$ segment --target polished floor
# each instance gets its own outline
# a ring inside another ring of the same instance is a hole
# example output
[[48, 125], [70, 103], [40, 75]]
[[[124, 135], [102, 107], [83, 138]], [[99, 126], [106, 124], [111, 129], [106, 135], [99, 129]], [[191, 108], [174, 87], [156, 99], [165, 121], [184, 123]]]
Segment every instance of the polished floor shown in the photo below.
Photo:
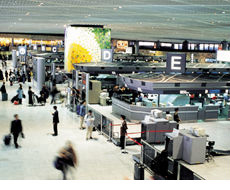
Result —
[[[121, 180], [125, 178], [133, 179], [134, 171], [133, 173], [134, 163], [132, 159], [132, 154], [138, 153], [140, 151], [140, 147], [136, 146], [131, 146], [127, 147], [129, 154], [121, 154], [120, 148], [107, 141], [106, 137], [99, 135], [97, 131], [93, 133], [94, 140], [86, 141], [86, 130], [79, 130], [79, 119], [76, 114], [68, 111], [66, 107], [60, 104], [57, 104], [59, 112], [60, 122], [58, 129], [60, 134], [56, 137], [52, 137], [52, 117], [51, 112], [53, 112], [52, 105], [48, 104], [44, 106], [29, 107], [27, 98], [23, 100], [23, 105], [13, 105], [10, 101], [4, 102], [0, 101], [0, 138], [9, 133], [10, 123], [13, 118], [13, 115], [17, 113], [22, 121], [25, 137], [25, 139], [19, 139], [19, 144], [23, 147], [19, 149], [15, 149], [13, 145], [10, 147], [4, 147], [2, 139], [0, 143], [0, 179], [5, 179], [52, 180], [62, 179], [62, 175], [60, 171], [56, 170], [53, 166], [53, 161], [59, 149], [64, 145], [67, 140], [71, 140], [74, 144], [76, 149], [79, 161], [78, 169], [72, 171], [74, 175], [68, 175], [67, 179], [88, 180]], [[19, 84], [15, 84], [12, 88], [7, 84], [7, 91], [9, 95], [9, 100], [15, 95]], [[24, 92], [27, 96], [28, 86], [33, 84], [24, 84], [23, 86]]]

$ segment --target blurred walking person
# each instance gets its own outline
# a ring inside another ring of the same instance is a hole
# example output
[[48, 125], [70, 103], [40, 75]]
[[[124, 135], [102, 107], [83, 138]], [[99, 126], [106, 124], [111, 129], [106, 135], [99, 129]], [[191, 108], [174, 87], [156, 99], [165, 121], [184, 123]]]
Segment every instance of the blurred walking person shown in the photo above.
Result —
[[22, 147], [20, 146], [19, 146], [17, 142], [19, 135], [20, 133], [22, 136], [22, 138], [24, 138], [22, 125], [21, 121], [18, 116], [18, 114], [16, 114], [14, 115], [15, 121], [14, 119], [11, 123], [11, 129], [10, 131], [14, 138], [15, 149], [16, 148]]
[[54, 86], [52, 92], [51, 90], [52, 101], [51, 99], [51, 104], [55, 103], [54, 104], [56, 103], [55, 98], [55, 97], [58, 92], [57, 88], [58, 87]]
[[77, 162], [77, 156], [73, 146], [71, 142], [72, 141], [67, 141], [66, 144], [66, 146], [62, 148], [59, 152], [59, 156], [56, 159], [54, 164], [55, 164], [56, 169], [61, 170], [63, 174], [63, 180], [65, 180], [67, 179], [67, 175], [68, 171], [71, 171], [71, 168], [76, 168], [78, 163]]

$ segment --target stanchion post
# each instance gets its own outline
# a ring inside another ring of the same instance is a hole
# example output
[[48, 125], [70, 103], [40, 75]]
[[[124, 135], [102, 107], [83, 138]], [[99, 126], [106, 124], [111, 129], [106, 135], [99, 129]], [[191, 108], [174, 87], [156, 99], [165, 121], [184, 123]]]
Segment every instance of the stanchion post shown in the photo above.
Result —
[[180, 175], [181, 169], [181, 165], [178, 161], [177, 175], [177, 180], [180, 180]]
[[109, 137], [108, 141], [111, 142], [111, 129], [113, 125], [112, 121], [110, 126], [109, 124]]
[[[101, 118], [100, 121], [100, 135], [102, 135], [102, 123], [103, 125], [102, 118], [103, 118], [101, 114], [100, 117]], [[100, 114], [100, 113], [99, 112], [99, 114]]]

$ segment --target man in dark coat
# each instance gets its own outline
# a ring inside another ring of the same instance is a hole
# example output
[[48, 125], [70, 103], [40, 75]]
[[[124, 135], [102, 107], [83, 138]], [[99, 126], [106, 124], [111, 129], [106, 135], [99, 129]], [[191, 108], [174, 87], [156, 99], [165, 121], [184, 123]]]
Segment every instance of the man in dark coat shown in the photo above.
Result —
[[3, 73], [1, 69], [0, 70], [0, 80], [4, 80]]
[[52, 113], [53, 117], [53, 128], [54, 132], [53, 136], [57, 136], [58, 135], [58, 131], [57, 126], [59, 122], [59, 117], [57, 109], [57, 106], [53, 106], [53, 108], [55, 111], [56, 112]]
[[[121, 115], [122, 124], [120, 130], [120, 144], [121, 150], [124, 150], [125, 146], [125, 140], [127, 133], [127, 131], [128, 127], [127, 129], [126, 117], [123, 115]], [[122, 151], [122, 153], [126, 153], [124, 152]]]
[[11, 134], [13, 135], [14, 139], [15, 148], [19, 148], [20, 147], [17, 142], [18, 137], [21, 132], [23, 138], [23, 134], [22, 130], [23, 131], [22, 127], [21, 120], [19, 119], [17, 114], [14, 115], [15, 118], [16, 119], [11, 122]]
[[34, 105], [33, 99], [33, 97], [34, 91], [33, 93], [32, 88], [33, 87], [29, 86], [28, 94], [29, 100], [29, 105], [33, 105], [32, 106]]
[[5, 74], [6, 81], [8, 81], [8, 73], [6, 69]]
[[3, 83], [0, 90], [2, 93], [3, 94], [7, 93], [6, 92], [5, 82], [3, 82]]
[[178, 114], [179, 110], [179, 108], [175, 108], [174, 119], [175, 122], [176, 120], [177, 124], [177, 129], [179, 129], [179, 124], [181, 120], [180, 119]]

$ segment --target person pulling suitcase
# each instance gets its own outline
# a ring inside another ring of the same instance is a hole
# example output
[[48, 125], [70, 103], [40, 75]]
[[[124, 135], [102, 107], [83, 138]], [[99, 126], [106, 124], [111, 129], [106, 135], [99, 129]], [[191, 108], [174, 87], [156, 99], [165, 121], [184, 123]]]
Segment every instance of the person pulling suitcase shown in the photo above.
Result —
[[18, 114], [15, 114], [14, 117], [16, 119], [11, 122], [11, 127], [10, 131], [13, 136], [14, 140], [15, 148], [18, 148], [22, 146], [19, 146], [17, 142], [19, 135], [20, 133], [23, 139], [24, 137], [23, 130], [21, 121], [18, 116]]

